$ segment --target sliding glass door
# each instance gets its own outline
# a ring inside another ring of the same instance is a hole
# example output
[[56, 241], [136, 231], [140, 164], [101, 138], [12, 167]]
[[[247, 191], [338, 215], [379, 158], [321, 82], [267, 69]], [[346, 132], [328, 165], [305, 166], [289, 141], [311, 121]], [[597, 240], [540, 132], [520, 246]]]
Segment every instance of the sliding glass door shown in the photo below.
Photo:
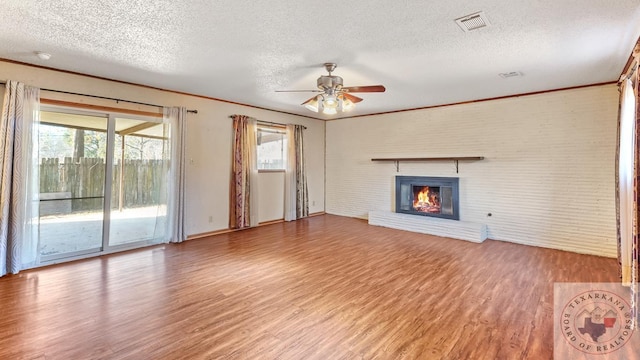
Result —
[[111, 195], [109, 240], [107, 245], [112, 246], [140, 242], [154, 243], [162, 240], [166, 231], [167, 190], [169, 165], [168, 152], [168, 138], [165, 133], [165, 128], [162, 123], [124, 118], [115, 118], [116, 135], [115, 139]]
[[166, 237], [167, 188], [169, 168], [169, 143], [166, 129], [160, 119], [128, 117], [110, 114], [100, 114], [68, 110], [49, 109], [41, 112], [39, 147], [40, 173], [40, 255], [43, 262], [95, 253], [110, 252], [162, 242]]
[[107, 134], [108, 118], [103, 116], [42, 111], [39, 135], [40, 183], [40, 230], [40, 253], [43, 260], [60, 257], [68, 254], [79, 255], [100, 251], [103, 243], [104, 208]]

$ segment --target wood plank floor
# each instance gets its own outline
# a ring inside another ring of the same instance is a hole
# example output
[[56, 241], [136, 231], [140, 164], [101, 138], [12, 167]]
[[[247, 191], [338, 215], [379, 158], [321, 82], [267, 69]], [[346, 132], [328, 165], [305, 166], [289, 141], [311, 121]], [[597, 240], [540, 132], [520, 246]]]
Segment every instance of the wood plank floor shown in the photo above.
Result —
[[616, 260], [494, 241], [478, 244], [370, 226], [365, 221], [328, 215], [293, 222], [266, 226], [173, 245], [161, 246], [21, 272], [17, 275], [0, 278], [0, 359], [425, 359], [551, 359], [553, 355], [553, 282], [617, 282]]

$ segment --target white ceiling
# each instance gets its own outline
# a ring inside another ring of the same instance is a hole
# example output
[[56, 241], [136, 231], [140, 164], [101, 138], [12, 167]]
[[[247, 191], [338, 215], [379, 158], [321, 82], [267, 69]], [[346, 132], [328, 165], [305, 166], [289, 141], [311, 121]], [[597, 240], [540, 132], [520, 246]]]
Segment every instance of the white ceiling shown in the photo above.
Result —
[[[396, 0], [311, 1], [185, 0], [109, 0], [4, 0], [0, 9], [0, 57], [17, 61], [227, 100], [265, 108], [321, 118], [333, 118], [308, 111], [299, 104], [313, 95], [305, 93], [275, 93], [283, 89], [314, 89], [317, 77], [326, 73], [321, 63], [336, 62], [338, 66], [333, 75], [343, 76], [345, 86], [384, 84], [388, 90], [384, 93], [356, 94], [364, 99], [349, 116], [438, 105], [613, 81], [617, 80], [640, 33], [640, 2], [636, 0], [478, 0]], [[456, 24], [454, 19], [483, 10], [491, 23], [489, 27], [465, 34]], [[503, 79], [498, 74], [513, 71], [522, 72], [522, 77]], [[53, 54], [48, 62], [36, 58], [34, 50]]]

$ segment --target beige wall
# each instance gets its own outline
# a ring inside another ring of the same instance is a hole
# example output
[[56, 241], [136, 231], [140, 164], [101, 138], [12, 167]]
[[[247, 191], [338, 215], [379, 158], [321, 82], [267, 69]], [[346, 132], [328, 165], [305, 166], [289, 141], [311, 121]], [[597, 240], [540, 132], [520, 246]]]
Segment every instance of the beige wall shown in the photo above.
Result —
[[[461, 220], [487, 224], [490, 238], [499, 240], [615, 257], [616, 251], [614, 172], [618, 94], [614, 84], [430, 109], [333, 121], [327, 123], [326, 165], [327, 169], [327, 213], [364, 218], [370, 210], [393, 211], [394, 176], [399, 175], [448, 176], [460, 177], [460, 206]], [[452, 162], [431, 162], [401, 163], [398, 174], [393, 163], [370, 162], [370, 158], [389, 157], [445, 157], [450, 156], [484, 156], [485, 160], [473, 162], [460, 162], [458, 175]]]
[[[322, 121], [218, 101], [120, 83], [0, 61], [0, 80], [16, 80], [45, 89], [50, 89], [103, 96], [168, 106], [185, 106], [190, 109], [197, 109], [199, 114], [189, 114], [187, 126], [187, 169], [186, 230], [189, 235], [200, 234], [228, 228], [229, 186], [231, 162], [231, 144], [232, 122], [228, 115], [243, 114], [267, 121], [305, 125], [305, 147], [307, 162], [309, 198], [312, 205], [309, 209], [311, 213], [324, 211], [324, 151], [325, 123]], [[124, 106], [134, 109], [152, 111], [156, 109], [146, 107], [60, 94], [43, 92], [42, 97], [79, 102], [95, 103], [107, 106]], [[273, 220], [280, 214], [279, 218], [283, 218], [282, 201], [262, 201], [259, 213], [267, 218], [259, 221]], [[284, 176], [277, 177], [261, 176], [261, 190], [272, 190], [269, 196], [283, 192]]]

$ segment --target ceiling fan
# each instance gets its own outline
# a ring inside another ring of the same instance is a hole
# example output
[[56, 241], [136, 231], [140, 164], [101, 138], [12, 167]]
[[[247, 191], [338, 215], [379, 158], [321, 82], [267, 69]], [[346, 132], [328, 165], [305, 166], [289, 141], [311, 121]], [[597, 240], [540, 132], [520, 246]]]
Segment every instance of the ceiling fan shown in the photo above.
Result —
[[344, 87], [342, 77], [331, 74], [337, 66], [335, 63], [325, 63], [324, 66], [329, 75], [321, 75], [317, 80], [317, 86], [318, 90], [278, 90], [275, 92], [316, 92], [321, 94], [312, 97], [301, 104], [311, 111], [320, 112], [329, 115], [335, 114], [339, 111], [348, 111], [352, 109], [355, 103], [361, 102], [364, 99], [350, 94], [353, 93], [385, 92], [386, 88], [382, 85], [360, 86]]

